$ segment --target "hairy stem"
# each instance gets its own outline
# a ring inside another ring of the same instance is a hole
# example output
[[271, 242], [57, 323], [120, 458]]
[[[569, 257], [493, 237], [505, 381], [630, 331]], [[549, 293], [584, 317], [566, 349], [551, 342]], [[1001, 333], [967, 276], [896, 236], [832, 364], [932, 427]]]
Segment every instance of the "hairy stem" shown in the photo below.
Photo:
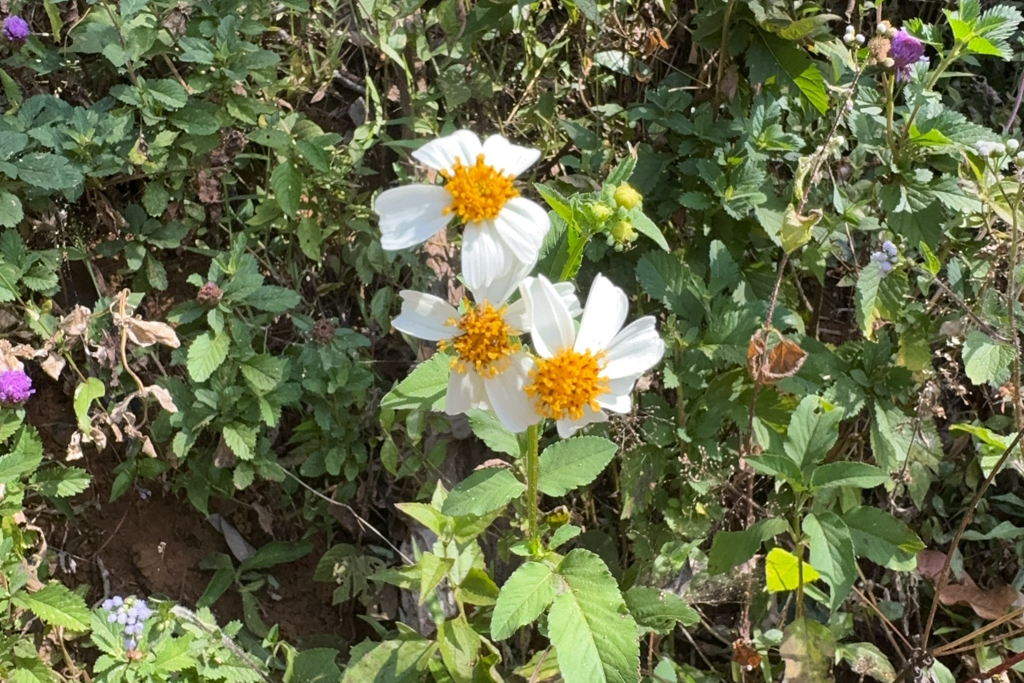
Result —
[[535, 555], [539, 553], [541, 545], [539, 526], [539, 492], [538, 488], [539, 472], [539, 428], [536, 424], [528, 428], [526, 452], [527, 470], [526, 474], [527, 484], [528, 529], [531, 552]]

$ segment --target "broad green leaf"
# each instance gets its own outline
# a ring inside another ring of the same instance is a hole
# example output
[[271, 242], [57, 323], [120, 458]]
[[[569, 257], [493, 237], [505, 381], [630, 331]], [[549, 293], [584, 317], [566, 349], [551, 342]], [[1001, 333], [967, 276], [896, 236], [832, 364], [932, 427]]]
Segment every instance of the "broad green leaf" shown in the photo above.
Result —
[[13, 483], [36, 470], [43, 461], [43, 451], [42, 444], [35, 429], [30, 426], [23, 426], [20, 430], [11, 451], [0, 457], [0, 483]]
[[828, 95], [823, 77], [812, 59], [794, 43], [786, 41], [761, 29], [757, 29], [755, 37], [745, 56], [751, 82], [766, 83], [770, 78], [774, 78], [781, 84], [797, 89], [810, 104], [822, 114], [828, 111]]
[[230, 347], [230, 337], [227, 330], [222, 330], [215, 336], [210, 332], [206, 332], [198, 336], [189, 347], [187, 358], [187, 367], [189, 374], [193, 381], [202, 382], [210, 378], [220, 365], [226, 360]]
[[284, 359], [275, 357], [268, 354], [260, 354], [240, 364], [240, 369], [242, 374], [256, 393], [265, 394], [276, 388], [283, 380], [287, 363]]
[[[687, 265], [676, 255], [662, 252], [650, 252], [642, 256], [636, 267], [637, 278], [641, 286], [647, 294], [663, 303], [675, 313], [694, 324], [699, 323], [704, 313], [704, 308], [694, 290], [703, 286], [696, 281]], [[697, 290], [698, 295], [706, 294]]]
[[805, 216], [797, 213], [795, 206], [790, 205], [785, 212], [780, 235], [783, 247], [787, 254], [791, 254], [811, 240], [813, 227], [819, 222], [822, 216], [822, 211], [817, 211]]
[[[781, 548], [776, 547], [770, 550], [765, 561], [766, 582], [768, 591], [773, 593], [796, 590], [800, 583], [801, 568], [798, 557]], [[805, 585], [819, 579], [820, 575], [808, 562], [802, 562], [802, 578]]]
[[964, 343], [963, 352], [966, 373], [971, 382], [979, 386], [987, 383], [1000, 384], [1007, 379], [1010, 366], [1014, 358], [1013, 347], [1008, 344], [996, 342], [990, 337], [982, 332], [976, 330], [969, 333]]
[[877, 310], [879, 295], [879, 288], [883, 275], [880, 263], [872, 262], [863, 268], [857, 280], [855, 298], [856, 314], [858, 325], [867, 339], [874, 339], [874, 326], [878, 316]]
[[926, 546], [915, 533], [905, 524], [883, 510], [870, 506], [859, 506], [844, 514], [843, 519], [849, 529], [857, 556], [866, 557], [877, 564], [896, 571], [909, 571], [916, 568], [916, 553]]
[[722, 290], [735, 288], [740, 282], [740, 271], [738, 266], [724, 243], [719, 240], [713, 240], [710, 246], [710, 274], [708, 288], [708, 293], [713, 296]]
[[169, 202], [170, 195], [163, 183], [159, 180], [152, 180], [146, 186], [143, 196], [142, 202], [147, 212], [151, 217], [158, 218], [164, 213]]
[[831, 406], [815, 395], [803, 398], [790, 419], [785, 446], [785, 452], [802, 471], [809, 466], [820, 462], [838, 439], [838, 426], [843, 416], [843, 410]]
[[73, 404], [78, 423], [78, 428], [86, 434], [90, 428], [91, 422], [88, 414], [93, 400], [104, 397], [106, 389], [102, 381], [94, 377], [90, 377], [87, 381], [77, 386], [74, 393]]
[[810, 482], [812, 488], [828, 488], [850, 486], [867, 489], [882, 485], [889, 480], [889, 476], [873, 465], [861, 462], [835, 462], [818, 466], [813, 471]]
[[651, 587], [634, 586], [625, 593], [625, 601], [630, 613], [636, 621], [642, 633], [653, 632], [666, 635], [672, 632], [677, 622], [688, 627], [700, 621], [698, 613], [676, 594]]
[[307, 218], [300, 219], [297, 233], [300, 248], [304, 255], [311, 260], [317, 262], [321, 261], [321, 243], [323, 240], [322, 232], [319, 221], [315, 218]]
[[341, 678], [341, 671], [336, 662], [338, 651], [331, 648], [320, 647], [308, 649], [298, 652], [290, 663], [285, 678], [285, 683], [337, 683]]
[[266, 569], [281, 564], [293, 562], [303, 557], [312, 551], [312, 544], [308, 542], [294, 543], [282, 541], [272, 541], [258, 549], [255, 554], [243, 561], [240, 565], [240, 571], [247, 571], [257, 569]]
[[260, 310], [271, 313], [284, 313], [298, 306], [301, 301], [301, 297], [298, 292], [288, 288], [272, 285], [262, 285], [245, 297], [245, 303]]
[[810, 513], [803, 519], [802, 527], [809, 540], [811, 563], [831, 587], [830, 605], [834, 611], [838, 609], [849, 593], [857, 577], [856, 563], [853, 543], [848, 526], [837, 516], [829, 511], [817, 515]]
[[785, 665], [784, 683], [831, 683], [835, 680], [830, 671], [836, 647], [835, 638], [827, 626], [811, 619], [802, 617], [787, 625], [784, 630], [783, 639], [779, 649]]
[[456, 589], [456, 595], [458, 599], [469, 604], [484, 606], [495, 605], [499, 594], [499, 588], [485, 571], [474, 567], [470, 569], [465, 577]]
[[85, 180], [80, 170], [65, 157], [47, 153], [33, 153], [24, 156], [15, 163], [18, 179], [38, 189], [45, 190], [68, 190], [81, 184]]
[[10, 228], [14, 228], [20, 223], [24, 216], [22, 205], [20, 200], [14, 195], [4, 190], [0, 190], [0, 225]]
[[175, 80], [171, 79], [160, 79], [146, 82], [146, 88], [152, 98], [169, 110], [175, 110], [184, 107], [187, 103], [188, 99], [188, 95], [183, 86]]
[[882, 683], [894, 683], [896, 676], [896, 671], [891, 663], [878, 647], [869, 643], [862, 642], [842, 644], [836, 650], [837, 657], [846, 662], [859, 674], [869, 676]]
[[15, 605], [30, 610], [44, 622], [52, 626], [63, 627], [70, 630], [83, 632], [89, 630], [90, 614], [83, 598], [60, 583], [51, 583], [38, 591], [30, 593], [24, 591], [15, 593], [11, 600]]
[[439, 535], [444, 531], [447, 521], [444, 515], [438, 510], [432, 506], [422, 503], [399, 503], [395, 505], [398, 510], [408, 515], [435, 533]]
[[342, 683], [414, 683], [419, 677], [419, 673], [426, 669], [427, 663], [436, 651], [436, 643], [423, 639], [402, 639], [383, 641], [356, 661], [350, 662], [341, 679]]
[[708, 558], [707, 572], [712, 576], [723, 573], [749, 560], [760, 550], [762, 543], [789, 529], [788, 523], [783, 518], [770, 518], [757, 523], [748, 529], [741, 531], [720, 531], [715, 534]]
[[441, 558], [429, 552], [424, 552], [419, 561], [421, 571], [419, 593], [419, 604], [421, 605], [429, 598], [431, 593], [445, 577], [454, 565], [454, 558]]
[[592, 552], [577, 547], [562, 560], [558, 570], [564, 589], [555, 599], [548, 616], [548, 629], [551, 642], [558, 651], [559, 667], [565, 683], [636, 683], [639, 679], [639, 649], [637, 624], [627, 610], [617, 584], [603, 560]]
[[796, 463], [788, 457], [782, 455], [764, 454], [759, 456], [746, 458], [746, 462], [750, 467], [759, 473], [780, 478], [798, 490], [804, 490], [803, 474]]
[[258, 436], [256, 431], [253, 427], [239, 423], [233, 423], [222, 428], [222, 435], [225, 443], [238, 459], [245, 461], [254, 459]]
[[454, 487], [446, 499], [442, 507], [442, 513], [447, 516], [484, 515], [492, 511], [502, 509], [514, 498], [518, 497], [527, 488], [508, 469], [497, 467], [490, 467], [478, 470]]
[[[33, 486], [44, 496], [60, 498], [74, 496], [88, 488], [91, 477], [84, 469], [74, 467], [52, 466], [37, 472], [32, 479]], [[4, 477], [0, 476], [0, 482]]]
[[159, 641], [154, 650], [156, 657], [152, 664], [154, 671], [163, 674], [177, 672], [196, 665], [196, 660], [189, 652], [194, 636], [189, 633], [173, 638], [165, 638]]
[[582, 436], [559, 441], [546, 448], [540, 457], [540, 476], [537, 484], [540, 491], [551, 496], [562, 496], [574, 489], [592, 482], [605, 468], [617, 452], [617, 445], [606, 438], [591, 436]]
[[472, 683], [474, 671], [480, 658], [481, 638], [466, 621], [464, 617], [444, 621], [439, 630], [438, 637], [439, 648], [443, 662], [447, 672], [455, 683]]
[[449, 378], [451, 358], [441, 353], [435, 353], [430, 359], [416, 366], [414, 370], [385, 396], [381, 403], [381, 408], [395, 410], [412, 409], [444, 411], [445, 401]]
[[271, 174], [271, 186], [278, 204], [287, 216], [294, 217], [300, 206], [303, 187], [302, 177], [290, 160], [278, 165]]
[[493, 451], [510, 455], [516, 457], [520, 456], [520, 447], [516, 436], [504, 426], [494, 413], [488, 410], [474, 409], [467, 413], [471, 427], [475, 435], [479, 438]]
[[216, 570], [211, 578], [209, 583], [197, 602], [197, 606], [201, 607], [213, 605], [231, 586], [234, 582], [236, 573], [233, 567], [224, 567]]
[[491, 619], [491, 635], [496, 640], [503, 640], [514, 634], [516, 630], [536, 620], [554, 599], [556, 582], [554, 572], [545, 564], [529, 561], [520, 566], [506, 581], [500, 590]]
[[656, 243], [664, 252], [669, 252], [670, 248], [660, 228], [644, 213], [640, 207], [636, 207], [627, 214], [630, 222], [636, 231], [644, 235]]

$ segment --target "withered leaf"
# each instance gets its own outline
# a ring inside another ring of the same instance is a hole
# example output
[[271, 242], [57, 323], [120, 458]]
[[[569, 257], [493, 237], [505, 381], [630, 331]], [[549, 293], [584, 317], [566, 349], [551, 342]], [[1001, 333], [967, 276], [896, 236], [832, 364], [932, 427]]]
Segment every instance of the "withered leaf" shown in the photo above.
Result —
[[[761, 384], [771, 385], [782, 379], [794, 376], [800, 370], [808, 355], [797, 343], [784, 338], [775, 330], [765, 330], [761, 329], [753, 335], [748, 346], [748, 370], [755, 381]], [[779, 341], [769, 349], [768, 344], [772, 334], [779, 335]]]

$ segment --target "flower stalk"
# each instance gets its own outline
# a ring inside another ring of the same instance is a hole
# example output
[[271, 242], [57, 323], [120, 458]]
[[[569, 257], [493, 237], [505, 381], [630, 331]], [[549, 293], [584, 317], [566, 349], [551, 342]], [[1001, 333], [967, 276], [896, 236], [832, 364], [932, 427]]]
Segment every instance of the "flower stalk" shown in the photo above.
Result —
[[539, 429], [537, 424], [528, 427], [525, 452], [526, 461], [527, 495], [527, 511], [528, 533], [531, 555], [539, 555], [541, 544], [539, 524]]

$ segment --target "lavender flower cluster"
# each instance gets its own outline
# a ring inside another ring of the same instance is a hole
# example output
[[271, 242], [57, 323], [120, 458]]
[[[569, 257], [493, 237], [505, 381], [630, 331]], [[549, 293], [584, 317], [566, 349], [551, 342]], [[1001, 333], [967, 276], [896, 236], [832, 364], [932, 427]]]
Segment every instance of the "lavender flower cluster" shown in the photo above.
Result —
[[882, 245], [880, 250], [871, 254], [870, 261], [879, 263], [882, 271], [883, 277], [892, 270], [893, 266], [898, 263], [898, 250], [892, 241], [886, 240]]
[[146, 620], [154, 613], [144, 599], [132, 597], [124, 598], [116, 596], [106, 600], [101, 604], [102, 608], [110, 612], [107, 619], [109, 623], [117, 623], [123, 627], [125, 649], [133, 650], [138, 646], [137, 637], [143, 632]]
[[24, 404], [35, 391], [32, 386], [32, 382], [26, 373], [20, 370], [7, 370], [0, 373], [0, 404], [9, 406]]
[[23, 43], [27, 41], [31, 33], [31, 30], [27, 22], [22, 18], [13, 14], [4, 20], [2, 32], [5, 38], [9, 41], [15, 43]]

